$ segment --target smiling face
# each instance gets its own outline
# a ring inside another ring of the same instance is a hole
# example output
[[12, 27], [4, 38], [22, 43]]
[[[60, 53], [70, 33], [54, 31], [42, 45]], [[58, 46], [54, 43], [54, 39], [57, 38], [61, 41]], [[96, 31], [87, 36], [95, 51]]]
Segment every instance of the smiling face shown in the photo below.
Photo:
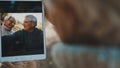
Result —
[[29, 17], [26, 17], [23, 24], [25, 32], [26, 31], [30, 31], [28, 32], [34, 31], [32, 30], [36, 27], [35, 26], [34, 22], [31, 21]]
[[5, 20], [4, 24], [8, 30], [10, 30], [14, 27], [16, 23], [15, 18], [11, 17], [7, 20]]

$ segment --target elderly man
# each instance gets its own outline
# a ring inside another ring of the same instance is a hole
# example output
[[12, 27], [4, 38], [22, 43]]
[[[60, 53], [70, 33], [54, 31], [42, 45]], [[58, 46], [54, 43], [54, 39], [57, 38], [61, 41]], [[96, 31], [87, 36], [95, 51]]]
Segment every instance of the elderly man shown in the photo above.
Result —
[[[44, 53], [44, 49], [43, 46], [44, 48], [43, 43], [43, 31], [40, 30], [36, 28], [37, 22], [37, 20], [35, 16], [31, 15], [27, 15], [25, 18], [24, 23], [23, 22], [24, 29], [22, 30], [20, 30], [16, 32], [11, 35], [7, 36], [3, 36], [2, 39], [3, 46], [3, 56], [8, 56], [23, 55], [35, 54], [39, 54], [42, 53], [40, 54]], [[4, 53], [5, 52], [6, 52], [6, 49], [4, 49], [8, 46], [7, 44], [12, 44], [11, 45], [13, 49], [11, 50], [14, 50], [13, 53], [9, 54], [9, 53]], [[5, 41], [9, 41], [6, 45], [5, 43], [7, 42]]]
[[16, 21], [14, 17], [10, 16], [6, 16], [4, 19], [2, 26], [2, 36], [12, 34], [13, 33], [12, 29], [16, 23]]

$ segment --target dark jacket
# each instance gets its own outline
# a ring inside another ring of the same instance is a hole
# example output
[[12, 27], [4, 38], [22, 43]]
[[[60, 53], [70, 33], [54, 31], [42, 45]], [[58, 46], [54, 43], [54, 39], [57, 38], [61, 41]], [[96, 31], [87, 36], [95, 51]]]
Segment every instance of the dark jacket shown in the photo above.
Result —
[[20, 30], [16, 32], [11, 35], [7, 36], [3, 36], [2, 39], [3, 56], [8, 56], [21, 55], [25, 55], [36, 54], [40, 54], [44, 53], [44, 46], [43, 35], [43, 31], [39, 30], [40, 29], [35, 28], [33, 32], [28, 32], [24, 30]]

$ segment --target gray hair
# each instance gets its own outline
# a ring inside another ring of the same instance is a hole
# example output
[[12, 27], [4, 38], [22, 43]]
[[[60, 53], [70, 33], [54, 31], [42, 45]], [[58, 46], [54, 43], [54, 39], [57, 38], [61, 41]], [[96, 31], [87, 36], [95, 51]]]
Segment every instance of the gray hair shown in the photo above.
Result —
[[7, 20], [11, 19], [9, 18], [14, 18], [14, 17], [7, 15], [9, 16], [5, 16], [4, 19], [4, 21]]
[[31, 15], [27, 15], [26, 17], [27, 19], [27, 17], [30, 18], [30, 21], [36, 24], [34, 25], [37, 25], [37, 18], [35, 16]]

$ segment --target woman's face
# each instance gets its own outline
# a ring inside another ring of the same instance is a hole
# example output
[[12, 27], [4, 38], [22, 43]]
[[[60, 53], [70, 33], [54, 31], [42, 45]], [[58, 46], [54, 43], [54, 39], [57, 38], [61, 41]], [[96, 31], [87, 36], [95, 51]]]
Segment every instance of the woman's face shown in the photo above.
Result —
[[4, 25], [9, 29], [11, 30], [14, 26], [16, 23], [15, 19], [11, 17], [10, 19], [5, 21]]

